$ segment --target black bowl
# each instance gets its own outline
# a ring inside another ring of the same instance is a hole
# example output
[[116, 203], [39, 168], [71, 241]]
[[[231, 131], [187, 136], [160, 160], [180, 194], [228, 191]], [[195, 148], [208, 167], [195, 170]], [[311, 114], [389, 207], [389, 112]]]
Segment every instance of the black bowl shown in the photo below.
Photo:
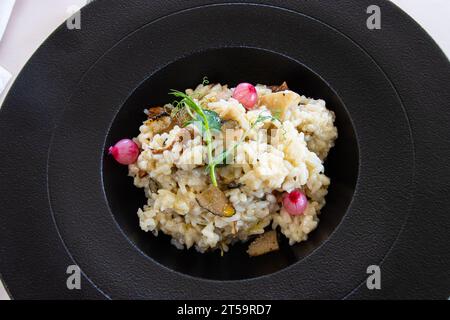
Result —
[[229, 252], [221, 256], [219, 251], [201, 254], [192, 249], [185, 251], [180, 251], [170, 244], [170, 238], [162, 233], [157, 237], [140, 230], [136, 211], [146, 203], [143, 190], [134, 187], [132, 180], [127, 174], [127, 168], [119, 165], [110, 157], [105, 157], [103, 168], [104, 187], [112, 213], [127, 236], [146, 254], [169, 268], [192, 276], [222, 280], [242, 279], [266, 275], [286, 267], [300, 260], [322, 244], [338, 225], [345, 213], [353, 195], [358, 173], [358, 148], [355, 133], [348, 113], [340, 98], [324, 79], [304, 65], [286, 56], [265, 50], [240, 47], [209, 50], [193, 54], [173, 62], [150, 76], [132, 93], [115, 118], [106, 140], [106, 146], [111, 145], [122, 138], [137, 136], [139, 127], [146, 118], [143, 110], [152, 106], [161, 105], [172, 101], [168, 93], [172, 89], [182, 90], [196, 86], [206, 75], [212, 83], [228, 84], [234, 86], [241, 82], [276, 84], [286, 81], [292, 90], [316, 99], [321, 98], [325, 100], [328, 108], [335, 111], [339, 137], [326, 162], [326, 173], [332, 181], [327, 198], [327, 204], [322, 210], [319, 226], [311, 235], [307, 242], [290, 246], [283, 235], [280, 250], [260, 257], [250, 258], [246, 252], [248, 244], [237, 244], [231, 247]]
[[[449, 254], [444, 244], [448, 243], [449, 168], [448, 163], [448, 112], [449, 91], [441, 89], [450, 82], [449, 61], [431, 39], [408, 17], [388, 1], [379, 1], [383, 13], [382, 30], [367, 30], [367, 2], [358, 0], [336, 1], [231, 0], [160, 1], [136, 0], [132, 1], [110, 0], [93, 2], [82, 12], [82, 30], [69, 30], [62, 25], [36, 53], [19, 76], [3, 105], [0, 115], [0, 254], [0, 272], [14, 298], [86, 299], [92, 298], [181, 299], [235, 299], [447, 298]], [[106, 147], [125, 136], [136, 136], [145, 108], [168, 101], [167, 90], [195, 86], [204, 77], [232, 85], [244, 81], [278, 84], [285, 79], [293, 89], [312, 97], [325, 99], [329, 108], [335, 111], [339, 137], [326, 163], [326, 173], [332, 180], [320, 224], [308, 241], [291, 247], [283, 243], [281, 251], [250, 260], [244, 252], [245, 245], [236, 245], [222, 258], [215, 252], [201, 255], [193, 251], [177, 251], [163, 235], [156, 238], [139, 230], [136, 211], [143, 203], [142, 191], [134, 187], [125, 169], [104, 156]], [[66, 290], [67, 266], [76, 264], [82, 269], [81, 290]], [[382, 273], [382, 290], [370, 290], [365, 286], [369, 265], [380, 265]]]

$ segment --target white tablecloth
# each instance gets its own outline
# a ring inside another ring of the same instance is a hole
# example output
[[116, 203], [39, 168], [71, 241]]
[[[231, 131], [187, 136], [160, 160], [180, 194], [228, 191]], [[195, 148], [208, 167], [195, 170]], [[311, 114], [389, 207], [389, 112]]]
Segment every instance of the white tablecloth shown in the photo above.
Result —
[[[59, 25], [70, 16], [70, 8], [74, 6], [82, 7], [86, 2], [85, 0], [16, 0], [12, 15], [3, 38], [0, 42], [0, 66], [2, 66], [12, 74], [12, 79], [15, 78], [26, 62], [41, 44], [53, 31]], [[391, 0], [408, 13], [427, 30], [450, 58], [450, 0]], [[14, 80], [10, 80], [4, 91], [0, 95], [0, 105], [5, 96], [13, 81]], [[0, 300], [9, 298], [0, 281]]]

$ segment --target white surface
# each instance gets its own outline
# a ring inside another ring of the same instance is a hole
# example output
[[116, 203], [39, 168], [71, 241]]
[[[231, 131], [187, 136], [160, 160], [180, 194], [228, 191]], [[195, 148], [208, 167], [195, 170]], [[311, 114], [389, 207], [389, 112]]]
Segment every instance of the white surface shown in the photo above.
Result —
[[445, 53], [450, 58], [450, 0], [390, 0], [406, 12], [413, 18], [430, 34]]
[[[31, 56], [47, 37], [62, 23], [70, 16], [68, 9], [74, 6], [83, 6], [87, 0], [16, 0], [10, 20], [2, 40], [0, 42], [0, 65], [2, 66], [12, 74], [14, 79]], [[7, 91], [11, 86], [14, 81], [10, 81], [6, 91], [0, 94], [0, 103], [2, 103]]]
[[9, 82], [10, 79], [12, 75], [5, 69], [4, 68], [0, 66], [0, 94], [1, 94]]
[[[85, 4], [86, 0], [17, 0], [13, 10], [11, 19], [8, 25], [2, 41], [0, 43], [0, 64], [8, 70], [16, 77], [23, 66], [33, 53], [48, 36], [52, 31], [69, 17], [68, 8], [75, 6], [81, 6]], [[441, 47], [449, 57], [450, 55], [450, 0], [390, 0], [400, 7], [421, 24], [424, 29], [430, 34]], [[7, 295], [0, 282], [0, 299], [7, 299]], [[7, 90], [0, 95], [0, 104], [3, 100]], [[13, 81], [10, 81], [8, 87], [10, 87]], [[0, 0], [2, 2], [6, 0]]]
[[0, 2], [0, 42], [1, 40], [3, 35], [10, 17], [15, 1], [16, 0], [2, 0], [2, 2]]

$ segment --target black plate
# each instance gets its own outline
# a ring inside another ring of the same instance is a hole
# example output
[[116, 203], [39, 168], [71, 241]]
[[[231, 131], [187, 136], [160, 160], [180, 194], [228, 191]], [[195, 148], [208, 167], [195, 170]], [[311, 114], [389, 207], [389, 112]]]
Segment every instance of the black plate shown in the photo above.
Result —
[[[450, 73], [448, 60], [427, 35], [407, 16], [387, 1], [262, 1], [240, 2], [200, 1], [176, 2], [139, 0], [128, 2], [115, 0], [94, 2], [82, 11], [82, 29], [76, 32], [60, 27], [35, 54], [16, 81], [1, 110], [0, 127], [1, 202], [0, 271], [13, 298], [442, 298], [447, 298], [450, 281], [447, 275], [450, 257], [447, 249], [449, 221], [447, 213], [449, 184], [448, 110]], [[144, 107], [167, 101], [167, 89], [192, 87], [206, 75], [213, 81], [235, 84], [241, 81], [275, 83], [287, 79], [294, 89], [314, 97], [324, 97], [336, 114], [340, 138], [326, 165], [333, 182], [321, 222], [309, 241], [260, 258], [248, 259], [244, 246], [237, 246], [222, 258], [216, 253], [201, 255], [191, 250], [184, 253], [173, 248], [166, 237], [155, 238], [139, 230], [135, 212], [144, 199], [125, 176], [126, 171], [104, 156], [104, 148], [120, 137], [135, 135]], [[382, 266], [382, 290], [369, 291], [365, 286], [366, 268], [373, 264]], [[66, 289], [67, 266], [77, 263], [83, 271], [82, 290]], [[382, 30], [366, 29], [367, 6], [378, 3], [382, 11]]]

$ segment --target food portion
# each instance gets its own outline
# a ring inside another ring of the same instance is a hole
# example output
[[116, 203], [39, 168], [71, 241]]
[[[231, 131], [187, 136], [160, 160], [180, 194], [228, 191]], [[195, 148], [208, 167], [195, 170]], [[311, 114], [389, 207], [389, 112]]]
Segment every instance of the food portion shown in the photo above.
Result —
[[201, 207], [216, 215], [226, 217], [230, 217], [234, 215], [235, 211], [233, 207], [223, 191], [220, 190], [217, 186], [211, 185], [206, 189], [196, 196], [197, 201]]
[[259, 256], [279, 249], [278, 239], [277, 238], [277, 234], [275, 230], [267, 231], [256, 238], [249, 246], [247, 253], [251, 256]]
[[173, 90], [170, 94], [175, 101], [164, 106], [156, 106], [144, 111], [148, 118], [139, 129], [141, 133], [132, 140], [123, 139], [109, 149], [112, 156], [120, 163], [129, 166], [129, 174], [138, 188], [143, 188], [149, 202], [137, 212], [141, 229], [153, 233], [156, 237], [160, 231], [171, 236], [173, 245], [180, 249], [193, 247], [201, 252], [219, 249], [226, 253], [235, 242], [249, 241], [248, 255], [255, 257], [279, 249], [277, 231], [292, 244], [307, 240], [308, 234], [317, 227], [321, 208], [325, 205], [325, 198], [330, 180], [324, 173], [323, 163], [334, 143], [337, 136], [334, 113], [327, 109], [324, 101], [311, 99], [290, 90], [287, 83], [271, 86], [242, 83], [232, 89], [226, 85], [204, 83], [183, 92]]

